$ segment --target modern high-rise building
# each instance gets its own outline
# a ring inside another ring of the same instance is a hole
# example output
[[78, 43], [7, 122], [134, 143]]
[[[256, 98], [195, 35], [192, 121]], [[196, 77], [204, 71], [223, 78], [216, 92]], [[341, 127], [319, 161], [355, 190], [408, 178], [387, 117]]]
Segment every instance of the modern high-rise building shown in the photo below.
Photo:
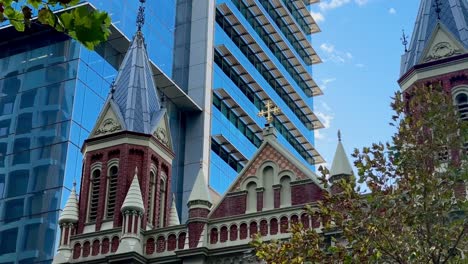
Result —
[[[318, 2], [313, 0], [159, 0], [146, 2], [146, 22], [143, 30], [158, 92], [168, 112], [174, 151], [177, 155], [173, 160], [171, 189], [176, 195], [177, 208], [184, 209], [200, 166], [200, 159], [214, 197], [225, 191], [239, 171], [243, 168], [260, 144], [264, 119], [256, 115], [269, 99], [282, 112], [272, 122], [279, 132], [278, 141], [311, 169], [323, 160], [314, 147], [314, 130], [323, 126], [313, 112], [313, 96], [322, 94], [312, 77], [312, 64], [321, 62], [311, 45], [312, 34], [320, 31], [310, 14], [308, 5]], [[81, 146], [89, 136], [134, 33], [138, 0], [90, 0], [79, 5], [108, 11], [113, 21], [110, 39], [94, 51], [90, 51], [65, 36], [38, 25], [24, 33], [19, 33], [5, 24], [0, 29], [0, 263], [50, 263], [56, 244], [58, 214], [68, 197], [74, 180], [79, 184], [82, 171]], [[182, 221], [188, 217], [185, 209], [179, 212]]]

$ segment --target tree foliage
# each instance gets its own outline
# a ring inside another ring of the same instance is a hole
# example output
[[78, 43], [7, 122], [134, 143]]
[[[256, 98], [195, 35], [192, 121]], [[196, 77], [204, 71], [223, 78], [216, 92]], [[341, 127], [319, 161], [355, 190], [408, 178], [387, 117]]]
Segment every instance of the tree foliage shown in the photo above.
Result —
[[7, 21], [18, 31], [22, 32], [31, 27], [32, 23], [37, 23], [43, 26], [51, 27], [58, 31], [67, 34], [72, 38], [77, 40], [89, 49], [94, 49], [95, 46], [106, 40], [110, 34], [109, 28], [111, 21], [109, 15], [105, 12], [94, 10], [89, 10], [86, 6], [81, 6], [68, 11], [64, 11], [59, 13], [52, 12], [61, 8], [66, 8], [78, 4], [80, 0], [0, 0], [0, 23]]
[[[300, 226], [292, 226], [291, 231], [291, 239], [283, 241], [262, 241], [261, 237], [257, 237], [252, 243], [255, 248], [258, 259], [271, 263], [430, 263], [438, 264], [447, 263], [468, 263], [467, 202], [464, 183], [468, 182], [468, 160], [465, 142], [468, 142], [468, 122], [461, 121], [449, 94], [437, 86], [415, 88], [406, 93], [396, 92], [392, 106], [395, 112], [391, 124], [398, 129], [389, 143], [376, 143], [353, 153], [358, 176], [350, 180], [342, 179], [333, 183], [341, 191], [334, 195], [329, 194], [314, 208], [309, 206], [306, 210], [312, 215], [317, 213], [321, 218], [324, 226], [322, 230], [305, 229]], [[326, 185], [328, 170], [322, 169], [322, 179]], [[367, 191], [360, 191], [364, 183]]]

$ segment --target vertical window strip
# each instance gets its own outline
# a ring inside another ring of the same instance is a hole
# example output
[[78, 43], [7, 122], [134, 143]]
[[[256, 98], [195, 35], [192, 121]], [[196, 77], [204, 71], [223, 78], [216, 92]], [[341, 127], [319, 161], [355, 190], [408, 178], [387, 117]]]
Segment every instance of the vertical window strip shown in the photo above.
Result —
[[90, 191], [91, 191], [90, 195], [89, 210], [89, 222], [95, 222], [97, 217], [97, 213], [99, 197], [100, 185], [100, 178], [101, 172], [98, 168], [92, 172], [92, 178], [90, 182], [91, 186]]
[[147, 216], [148, 218], [148, 223], [152, 225], [153, 224], [154, 210], [154, 195], [156, 182], [155, 181], [155, 174], [152, 170], [150, 173], [150, 183], [149, 187], [148, 204]]
[[111, 219], [114, 217], [114, 213], [116, 201], [117, 191], [118, 170], [118, 167], [113, 165], [109, 171], [108, 184], [107, 205], [106, 219]]

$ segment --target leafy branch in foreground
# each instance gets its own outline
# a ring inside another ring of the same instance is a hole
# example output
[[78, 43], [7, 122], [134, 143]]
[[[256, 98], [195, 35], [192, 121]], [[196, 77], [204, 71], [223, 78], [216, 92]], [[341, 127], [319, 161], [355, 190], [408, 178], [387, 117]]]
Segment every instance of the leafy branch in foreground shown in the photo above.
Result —
[[[310, 215], [319, 214], [324, 225], [322, 229], [306, 229], [296, 225], [291, 228], [291, 238], [283, 241], [264, 241], [258, 236], [252, 242], [258, 259], [271, 263], [429, 263], [437, 264], [452, 263], [468, 263], [468, 232], [466, 186], [468, 179], [468, 164], [467, 151], [463, 145], [468, 141], [468, 122], [461, 121], [449, 94], [439, 86], [415, 88], [405, 93], [396, 92], [392, 106], [396, 114], [392, 118], [392, 124], [398, 129], [390, 143], [377, 143], [354, 152], [355, 165], [358, 172], [357, 179], [350, 178], [331, 183], [338, 186], [339, 193], [327, 194], [317, 206], [306, 209]], [[322, 181], [327, 185], [328, 171], [323, 169]], [[367, 186], [366, 193], [361, 192], [360, 187], [363, 183]]]
[[[45, 26], [49, 26], [60, 32], [67, 34], [72, 38], [78, 41], [89, 49], [94, 49], [96, 45], [106, 40], [110, 34], [110, 28], [111, 21], [109, 15], [105, 12], [95, 10], [91, 10], [84, 6], [77, 7], [72, 10], [60, 12], [59, 14], [54, 13], [53, 10], [70, 7], [79, 3], [79, 0], [26, 0], [22, 1], [18, 0], [0, 0], [0, 23], [7, 21], [18, 31], [22, 32], [31, 27], [32, 23], [37, 23]], [[37, 20], [32, 18], [37, 16]]]

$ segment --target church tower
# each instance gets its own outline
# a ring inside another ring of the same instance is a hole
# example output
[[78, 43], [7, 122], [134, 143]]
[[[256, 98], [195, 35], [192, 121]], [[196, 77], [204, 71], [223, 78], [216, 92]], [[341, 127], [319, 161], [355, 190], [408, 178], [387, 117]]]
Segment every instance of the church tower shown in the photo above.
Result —
[[[171, 213], [171, 169], [174, 155], [166, 110], [159, 100], [146, 48], [145, 40], [141, 28], [144, 22], [144, 8], [141, 4], [137, 21], [138, 29], [122, 62], [108, 98], [89, 137], [85, 142], [82, 151], [84, 156], [79, 199], [73, 190], [61, 217], [62, 230], [59, 254], [54, 259], [54, 263], [65, 263], [80, 257], [91, 258], [99, 253], [116, 252], [116, 254], [131, 252], [142, 254], [141, 231], [151, 230], [168, 226], [170, 217], [171, 222], [175, 222], [174, 213]], [[91, 237], [82, 243], [74, 243], [73, 249], [68, 239], [71, 235]], [[116, 234], [111, 238], [102, 238], [99, 234], [112, 231]], [[139, 0], [143, 4], [145, 0]]]
[[413, 32], [409, 48], [407, 48], [401, 62], [401, 75], [398, 83], [404, 92], [412, 87], [433, 84], [440, 84], [448, 92], [452, 94], [454, 102], [457, 106], [463, 120], [468, 121], [468, 2], [464, 0], [421, 0], [420, 7]]
[[[405, 53], [402, 57], [401, 66], [401, 75], [398, 81], [402, 91], [408, 91], [414, 87], [434, 85], [439, 85], [452, 96], [453, 102], [459, 113], [462, 121], [468, 122], [468, 2], [464, 0], [421, 0], [420, 7], [413, 32], [409, 48], [405, 48]], [[466, 183], [461, 183], [455, 192], [460, 197], [464, 197], [468, 194]], [[468, 154], [468, 141], [464, 148]]]

